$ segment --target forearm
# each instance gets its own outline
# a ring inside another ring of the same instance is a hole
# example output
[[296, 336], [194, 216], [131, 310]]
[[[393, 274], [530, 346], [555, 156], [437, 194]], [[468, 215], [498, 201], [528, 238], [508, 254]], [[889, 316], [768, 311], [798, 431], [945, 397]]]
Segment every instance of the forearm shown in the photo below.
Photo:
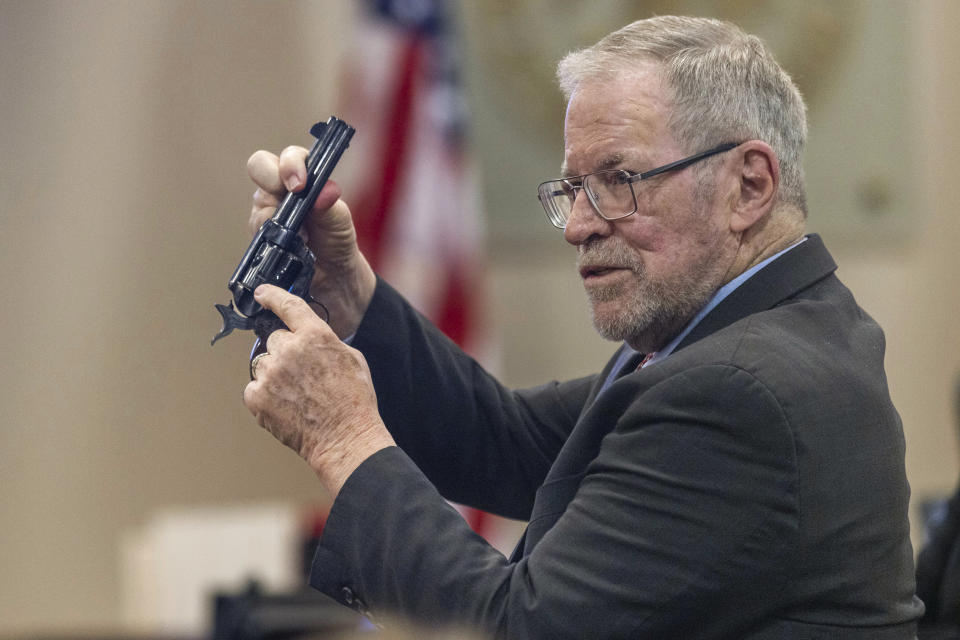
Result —
[[[381, 281], [370, 307], [352, 344], [364, 354], [369, 364], [383, 420], [401, 448], [410, 455], [442, 493], [448, 498], [516, 518], [526, 518], [535, 492], [579, 413], [590, 381], [544, 387], [540, 392], [515, 392], [503, 386], [408, 305], [387, 283]], [[497, 501], [481, 504], [486, 497], [497, 497]]]
[[511, 571], [506, 559], [470, 530], [463, 518], [439, 494], [409, 458], [397, 447], [381, 450], [366, 460], [347, 481], [331, 510], [312, 569], [311, 585], [344, 604], [365, 613], [368, 604], [375, 617], [398, 615], [432, 621], [465, 622], [462, 611], [469, 598], [462, 590], [469, 576], [445, 572], [456, 566], [475, 566], [476, 561], [490, 571], [476, 577], [477, 594], [488, 591], [490, 581], [509, 579]]
[[336, 443], [321, 450], [312, 452], [307, 461], [331, 498], [335, 500], [346, 481], [364, 461], [382, 449], [397, 445], [381, 424], [371, 424], [366, 427], [352, 428], [350, 440]]

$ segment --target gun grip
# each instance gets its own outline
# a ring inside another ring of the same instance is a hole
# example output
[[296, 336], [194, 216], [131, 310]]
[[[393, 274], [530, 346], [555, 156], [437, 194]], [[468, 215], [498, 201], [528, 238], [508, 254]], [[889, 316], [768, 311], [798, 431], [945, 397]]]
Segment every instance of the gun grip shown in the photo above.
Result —
[[265, 309], [254, 317], [253, 325], [253, 330], [261, 342], [265, 343], [271, 333], [277, 330], [289, 328], [272, 312]]
[[251, 362], [259, 355], [267, 352], [266, 342], [270, 334], [275, 331], [281, 329], [287, 329], [287, 326], [272, 312], [265, 309], [252, 319], [254, 333], [257, 337], [250, 355]]

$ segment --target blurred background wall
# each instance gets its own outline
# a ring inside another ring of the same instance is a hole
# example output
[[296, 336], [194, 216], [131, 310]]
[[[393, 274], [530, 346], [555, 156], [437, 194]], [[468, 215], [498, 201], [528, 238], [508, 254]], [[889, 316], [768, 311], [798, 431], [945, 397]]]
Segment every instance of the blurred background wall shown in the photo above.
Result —
[[[357, 11], [349, 2], [1, 1], [0, 6], [0, 267], [7, 287], [0, 324], [4, 337], [0, 376], [0, 636], [122, 629], [121, 540], [160, 509], [253, 503], [323, 504], [327, 501], [307, 467], [255, 425], [239, 400], [247, 375], [247, 343], [235, 335], [211, 349], [208, 341], [220, 324], [211, 304], [229, 299], [224, 285], [248, 241], [245, 225], [251, 191], [244, 164], [252, 150], [308, 143], [307, 127], [336, 109], [340, 60]], [[534, 196], [536, 183], [557, 173], [562, 151], [562, 101], [551, 80], [556, 58], [635, 18], [670, 12], [728, 17], [766, 38], [808, 97], [812, 136], [806, 160], [811, 204], [810, 229], [821, 233], [840, 264], [840, 275], [888, 333], [887, 371], [906, 429], [908, 470], [916, 502], [951, 490], [957, 478], [957, 420], [953, 412], [953, 379], [959, 367], [960, 190], [954, 173], [960, 164], [960, 93], [960, 4], [948, 0], [819, 2], [658, 0], [649, 2], [496, 0], [462, 7], [459, 14], [472, 116], [471, 145], [482, 176], [486, 216], [486, 325], [498, 348], [489, 361], [507, 384], [524, 385], [596, 371], [615, 347], [594, 336], [569, 247], [546, 222]], [[914, 515], [915, 546], [922, 542]]]

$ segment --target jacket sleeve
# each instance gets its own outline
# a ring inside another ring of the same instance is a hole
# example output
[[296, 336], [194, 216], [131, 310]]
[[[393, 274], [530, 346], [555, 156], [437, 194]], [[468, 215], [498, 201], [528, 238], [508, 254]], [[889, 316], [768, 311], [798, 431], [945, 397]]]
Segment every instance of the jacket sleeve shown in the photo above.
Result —
[[379, 280], [374, 298], [351, 344], [363, 353], [369, 365], [377, 395], [380, 414], [398, 444], [446, 498], [512, 518], [528, 519], [536, 490], [577, 419], [595, 376], [562, 383], [554, 382], [533, 389], [513, 391], [501, 385], [476, 362], [426, 320], [383, 280]]
[[[796, 459], [790, 427], [775, 397], [753, 376], [732, 366], [712, 365], [684, 371], [643, 390], [622, 383], [589, 410], [617, 410], [620, 417], [583, 476], [557, 479], [539, 489], [537, 507], [574, 487], [574, 497], [531, 554], [512, 564], [471, 532], [402, 450], [384, 449], [364, 462], [348, 480], [334, 504], [313, 566], [312, 585], [342, 602], [377, 615], [396, 613], [423, 621], [466, 624], [503, 638], [715, 638], [739, 633], [780, 606], [798, 520]], [[545, 511], [533, 517], [558, 517]]]

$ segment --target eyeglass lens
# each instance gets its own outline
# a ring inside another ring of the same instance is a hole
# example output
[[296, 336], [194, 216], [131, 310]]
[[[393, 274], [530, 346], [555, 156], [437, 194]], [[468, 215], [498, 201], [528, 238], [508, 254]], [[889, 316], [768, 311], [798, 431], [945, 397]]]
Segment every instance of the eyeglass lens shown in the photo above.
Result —
[[578, 190], [583, 188], [594, 206], [604, 218], [613, 219], [626, 216], [634, 212], [637, 207], [627, 172], [620, 170], [598, 172], [585, 176], [582, 185], [570, 180], [558, 180], [546, 182], [539, 187], [540, 198], [544, 203], [552, 223], [561, 228], [565, 226], [569, 218]]

